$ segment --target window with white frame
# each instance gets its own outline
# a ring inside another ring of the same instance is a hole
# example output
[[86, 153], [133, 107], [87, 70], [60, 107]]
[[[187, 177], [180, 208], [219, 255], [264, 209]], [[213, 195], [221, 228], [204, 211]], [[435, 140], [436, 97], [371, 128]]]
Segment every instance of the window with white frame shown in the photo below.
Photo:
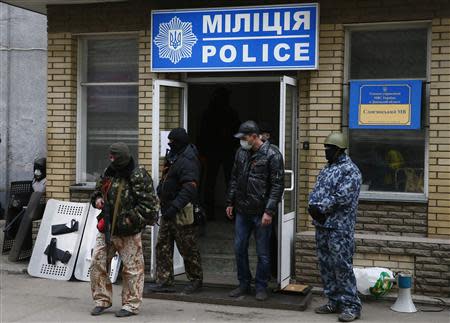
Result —
[[112, 143], [120, 141], [126, 143], [129, 147], [132, 155], [136, 159], [138, 155], [138, 42], [136, 37], [124, 36], [111, 37], [92, 37], [80, 38], [79, 45], [78, 91], [77, 177], [77, 182], [94, 182], [102, 172], [108, 164], [108, 148]]
[[348, 28], [346, 32], [347, 50], [346, 81], [359, 80], [399, 79], [416, 79], [423, 80], [421, 112], [422, 123], [420, 130], [349, 129], [349, 152], [351, 157], [361, 170], [363, 176], [362, 197], [407, 200], [421, 200], [426, 198], [427, 163], [426, 158], [426, 137], [428, 84], [428, 42], [429, 28], [427, 24], [409, 25], [377, 25], [352, 28]]

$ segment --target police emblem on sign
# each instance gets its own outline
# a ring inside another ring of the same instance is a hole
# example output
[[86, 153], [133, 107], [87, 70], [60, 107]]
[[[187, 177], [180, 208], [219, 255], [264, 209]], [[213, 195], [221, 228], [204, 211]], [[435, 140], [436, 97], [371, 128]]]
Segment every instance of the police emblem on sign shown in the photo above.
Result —
[[182, 22], [179, 18], [175, 16], [167, 23], [163, 23], [159, 24], [159, 32], [154, 41], [159, 50], [158, 54], [160, 58], [168, 58], [173, 64], [177, 64], [182, 58], [190, 58], [192, 55], [192, 47], [197, 43], [197, 38], [192, 31], [192, 23], [188, 22]]
[[176, 30], [169, 30], [169, 45], [168, 43], [169, 48], [173, 50], [177, 50], [180, 47], [182, 47], [182, 30], [180, 29]]

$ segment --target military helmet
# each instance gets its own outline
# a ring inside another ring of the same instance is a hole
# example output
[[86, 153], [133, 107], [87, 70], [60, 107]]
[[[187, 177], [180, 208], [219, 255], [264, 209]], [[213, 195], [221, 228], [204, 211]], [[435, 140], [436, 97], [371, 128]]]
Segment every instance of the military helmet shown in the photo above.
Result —
[[326, 145], [333, 145], [338, 147], [342, 149], [344, 149], [348, 148], [348, 145], [346, 136], [342, 133], [331, 133], [326, 139], [324, 143]]

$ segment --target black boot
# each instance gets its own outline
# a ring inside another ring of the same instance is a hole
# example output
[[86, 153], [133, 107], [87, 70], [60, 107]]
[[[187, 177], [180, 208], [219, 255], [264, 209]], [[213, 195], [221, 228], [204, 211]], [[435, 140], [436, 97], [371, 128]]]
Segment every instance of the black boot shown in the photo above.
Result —
[[158, 293], [172, 293], [176, 292], [175, 288], [170, 283], [170, 285], [166, 283], [159, 283], [157, 284], [153, 284], [148, 286], [146, 289], [147, 290], [151, 292]]
[[196, 293], [201, 291], [203, 285], [201, 280], [197, 280], [193, 281], [186, 286], [183, 291], [184, 294], [191, 294]]
[[117, 317], [127, 317], [132, 316], [137, 314], [124, 309], [122, 309], [115, 313], [116, 318]]
[[266, 301], [269, 297], [267, 292], [266, 289], [261, 289], [256, 292], [256, 297], [255, 295], [256, 300], [261, 301]]
[[230, 292], [228, 293], [229, 297], [231, 297], [235, 298], [250, 294], [250, 289], [248, 286], [247, 288], [239, 286], [240, 287], [238, 287]]
[[94, 307], [91, 311], [91, 315], [96, 316], [103, 314], [105, 311], [107, 309], [111, 307], [111, 305], [109, 306], [104, 307], [102, 306], [98, 306]]

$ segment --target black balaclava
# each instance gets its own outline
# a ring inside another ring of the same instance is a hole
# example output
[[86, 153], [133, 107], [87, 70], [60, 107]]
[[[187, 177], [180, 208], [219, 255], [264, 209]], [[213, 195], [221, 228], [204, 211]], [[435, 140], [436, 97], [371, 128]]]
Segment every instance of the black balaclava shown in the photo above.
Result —
[[333, 164], [342, 153], [342, 149], [334, 145], [325, 145], [325, 156], [329, 164]]
[[172, 130], [171, 130], [167, 138], [173, 141], [169, 143], [169, 145], [171, 153], [179, 154], [180, 153], [184, 150], [189, 143], [189, 137], [185, 129], [183, 128], [176, 128]]
[[46, 177], [46, 158], [37, 158], [39, 159], [35, 159], [34, 163], [33, 168], [34, 179], [37, 181], [40, 181]]
[[109, 151], [113, 158], [112, 157], [111, 165], [113, 169], [118, 170], [124, 169], [130, 162], [131, 160], [131, 155], [128, 147], [125, 143], [121, 142], [117, 142], [117, 143], [112, 144], [109, 149]]

